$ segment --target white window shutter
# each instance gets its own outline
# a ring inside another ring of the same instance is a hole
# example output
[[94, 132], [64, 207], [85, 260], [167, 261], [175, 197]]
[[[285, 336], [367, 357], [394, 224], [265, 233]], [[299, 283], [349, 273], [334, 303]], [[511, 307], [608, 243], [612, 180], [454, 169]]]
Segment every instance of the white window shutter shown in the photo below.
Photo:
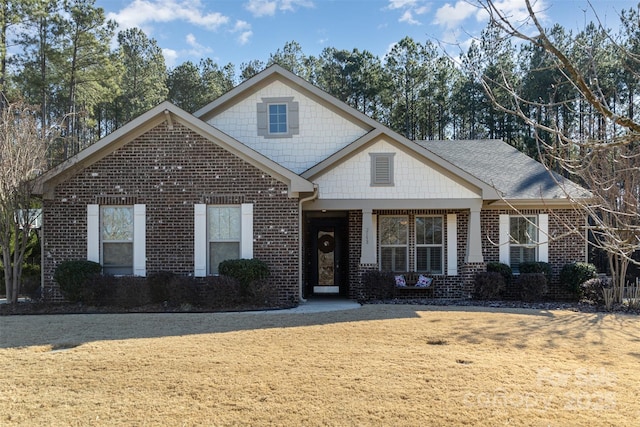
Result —
[[457, 246], [457, 214], [447, 214], [447, 275], [454, 276], [458, 275], [457, 254], [458, 251]]
[[89, 204], [87, 207], [87, 260], [99, 263], [100, 261], [100, 238], [99, 205], [95, 204]]
[[134, 247], [133, 262], [133, 274], [136, 276], [146, 277], [146, 206], [143, 204], [134, 204], [134, 236], [133, 243]]
[[499, 215], [499, 261], [505, 264], [510, 265], [510, 240], [509, 236], [510, 230], [510, 215]]
[[549, 251], [548, 238], [549, 214], [540, 214], [538, 217], [538, 245], [538, 261], [543, 262], [549, 262]]
[[194, 277], [205, 277], [207, 273], [207, 204], [195, 204], [194, 207]]
[[243, 259], [253, 259], [253, 204], [241, 204], [241, 232], [240, 255]]

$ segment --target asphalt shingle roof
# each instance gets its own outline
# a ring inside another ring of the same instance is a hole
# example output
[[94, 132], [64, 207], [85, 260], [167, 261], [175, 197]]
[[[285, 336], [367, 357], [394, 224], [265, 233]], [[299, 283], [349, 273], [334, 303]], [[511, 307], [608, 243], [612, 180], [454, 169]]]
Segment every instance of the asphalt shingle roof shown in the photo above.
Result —
[[[508, 199], [567, 199], [566, 191], [574, 197], [588, 197], [589, 192], [575, 183], [557, 174], [551, 175], [542, 164], [501, 140], [441, 140], [433, 141], [428, 140], [415, 142], [438, 156], [471, 174], [480, 180], [494, 187]], [[562, 189], [557, 185], [556, 180], [561, 183]]]

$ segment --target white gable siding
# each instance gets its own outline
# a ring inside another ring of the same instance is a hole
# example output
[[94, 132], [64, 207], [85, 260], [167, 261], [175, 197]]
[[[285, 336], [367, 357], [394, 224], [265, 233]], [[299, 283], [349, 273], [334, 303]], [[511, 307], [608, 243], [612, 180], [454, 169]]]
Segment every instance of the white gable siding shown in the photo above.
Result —
[[[319, 186], [319, 198], [324, 199], [415, 199], [438, 198], [446, 199], [463, 198], [480, 198], [478, 194], [409, 155], [386, 141], [380, 141], [367, 148], [314, 180]], [[371, 186], [371, 158], [369, 153], [395, 153], [393, 171], [394, 186]]]
[[[332, 154], [366, 133], [367, 131], [277, 80], [229, 109], [210, 119], [208, 123], [296, 173], [301, 173], [320, 162]], [[262, 102], [262, 98], [293, 97], [293, 101], [299, 103], [299, 134], [288, 138], [265, 138], [257, 134], [257, 104]]]

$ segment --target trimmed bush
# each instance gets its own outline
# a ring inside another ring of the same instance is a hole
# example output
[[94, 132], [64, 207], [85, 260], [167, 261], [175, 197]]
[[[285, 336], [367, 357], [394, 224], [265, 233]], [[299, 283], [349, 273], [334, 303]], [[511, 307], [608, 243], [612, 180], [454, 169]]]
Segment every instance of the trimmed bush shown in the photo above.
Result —
[[151, 301], [149, 294], [149, 289], [147, 281], [144, 277], [123, 276], [114, 278], [114, 283], [115, 285], [113, 297], [113, 305], [122, 308], [130, 308], [143, 306], [149, 304]]
[[504, 280], [504, 284], [507, 286], [511, 284], [513, 279], [513, 274], [512, 270], [510, 266], [506, 264], [498, 262], [491, 262], [487, 263], [486, 270], [488, 272], [495, 272], [501, 274]]
[[552, 277], [552, 269], [550, 264], [545, 262], [524, 262], [519, 264], [519, 274], [527, 274], [538, 273], [543, 274], [546, 278], [549, 283]]
[[518, 282], [520, 290], [521, 299], [526, 302], [539, 301], [548, 291], [548, 280], [544, 273], [537, 272], [535, 273], [522, 273], [519, 275]]
[[95, 262], [84, 260], [71, 260], [60, 263], [57, 267], [54, 274], [54, 279], [58, 284], [63, 295], [68, 301], [74, 303], [83, 302], [84, 293], [84, 289], [88, 281], [101, 273], [102, 268], [100, 264]]
[[176, 277], [175, 273], [167, 271], [160, 271], [152, 273], [147, 276], [147, 280], [149, 289], [149, 295], [152, 303], [162, 304], [168, 301], [170, 293], [169, 292], [169, 288], [171, 283]]
[[473, 297], [480, 300], [487, 300], [496, 299], [500, 297], [506, 288], [504, 276], [500, 272], [491, 271], [489, 272], [480, 272], [476, 274], [474, 282], [475, 286]]
[[195, 306], [199, 304], [200, 297], [199, 294], [198, 284], [193, 277], [175, 275], [171, 281], [167, 284], [167, 294], [166, 305], [173, 307], [179, 307], [185, 304]]
[[392, 298], [394, 294], [395, 286], [394, 274], [391, 272], [373, 270], [371, 271], [365, 271], [362, 275], [363, 293], [362, 298], [365, 300], [382, 300]]
[[257, 281], [261, 281], [269, 277], [270, 273], [268, 265], [264, 262], [258, 259], [239, 259], [235, 260], [225, 260], [219, 264], [219, 271], [221, 275], [230, 277], [238, 280], [241, 288], [241, 294], [248, 297], [251, 290], [251, 284]]
[[566, 289], [576, 294], [580, 294], [581, 290], [581, 286], [580, 285], [589, 280], [597, 277], [597, 270], [594, 264], [582, 262], [577, 262], [564, 265], [560, 272], [559, 279]]
[[[41, 291], [41, 269], [40, 265], [24, 264], [22, 269], [21, 284], [21, 294], [26, 296], [32, 300], [39, 300], [42, 298]], [[0, 276], [3, 280], [5, 277]]]
[[236, 307], [242, 303], [242, 299], [240, 293], [240, 286], [238, 281], [234, 278], [222, 276], [209, 276], [205, 278], [200, 290], [200, 299], [197, 305], [207, 308], [231, 308]]

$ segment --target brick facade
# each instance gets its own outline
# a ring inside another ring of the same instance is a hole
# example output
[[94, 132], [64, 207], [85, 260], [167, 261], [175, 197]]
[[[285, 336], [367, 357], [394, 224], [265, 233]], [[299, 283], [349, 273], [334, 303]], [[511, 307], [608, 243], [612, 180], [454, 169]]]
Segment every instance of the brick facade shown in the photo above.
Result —
[[87, 205], [122, 201], [127, 204], [146, 204], [146, 274], [158, 271], [172, 271], [177, 274], [192, 275], [194, 271], [194, 204], [229, 202], [254, 204], [254, 257], [265, 261], [272, 270], [270, 282], [276, 287], [280, 301], [298, 300], [298, 199], [288, 198], [287, 185], [195, 133], [178, 123], [173, 123], [173, 130], [162, 123], [56, 186], [53, 198], [44, 201], [43, 265], [44, 287], [53, 290], [53, 297], [60, 297], [52, 277], [56, 267], [63, 260], [87, 258]]
[[[475, 263], [467, 264], [464, 260], [467, 248], [469, 212], [462, 210], [395, 210], [391, 211], [373, 211], [379, 215], [407, 215], [410, 222], [418, 215], [443, 215], [443, 227], [446, 231], [446, 214], [455, 212], [457, 221], [457, 240], [458, 276], [436, 275], [431, 296], [435, 298], [449, 299], [470, 298], [472, 293], [475, 274], [486, 270], [486, 262], [499, 262], [499, 214], [516, 215], [515, 211], [507, 210], [482, 210], [481, 215], [481, 232], [484, 263]], [[585, 260], [586, 247], [583, 239], [579, 234], [567, 232], [567, 225], [579, 226], [584, 223], [584, 216], [574, 210], [567, 209], [563, 210], [524, 210], [520, 213], [527, 215], [536, 215], [542, 213], [549, 213], [549, 261], [553, 270], [553, 277], [549, 291], [549, 298], [563, 298], [568, 296], [557, 281], [558, 274], [564, 265], [571, 262]], [[349, 211], [349, 230], [350, 294], [351, 298], [360, 297], [364, 285], [361, 281], [362, 274], [366, 271], [378, 269], [377, 265], [360, 265], [361, 211]], [[403, 291], [402, 296], [407, 298], [424, 297], [425, 293], [421, 290], [411, 291]], [[414, 265], [414, 252], [410, 243], [409, 258], [410, 265]], [[444, 272], [447, 272], [446, 244], [445, 243]], [[410, 228], [409, 242], [414, 242], [413, 230]]]

